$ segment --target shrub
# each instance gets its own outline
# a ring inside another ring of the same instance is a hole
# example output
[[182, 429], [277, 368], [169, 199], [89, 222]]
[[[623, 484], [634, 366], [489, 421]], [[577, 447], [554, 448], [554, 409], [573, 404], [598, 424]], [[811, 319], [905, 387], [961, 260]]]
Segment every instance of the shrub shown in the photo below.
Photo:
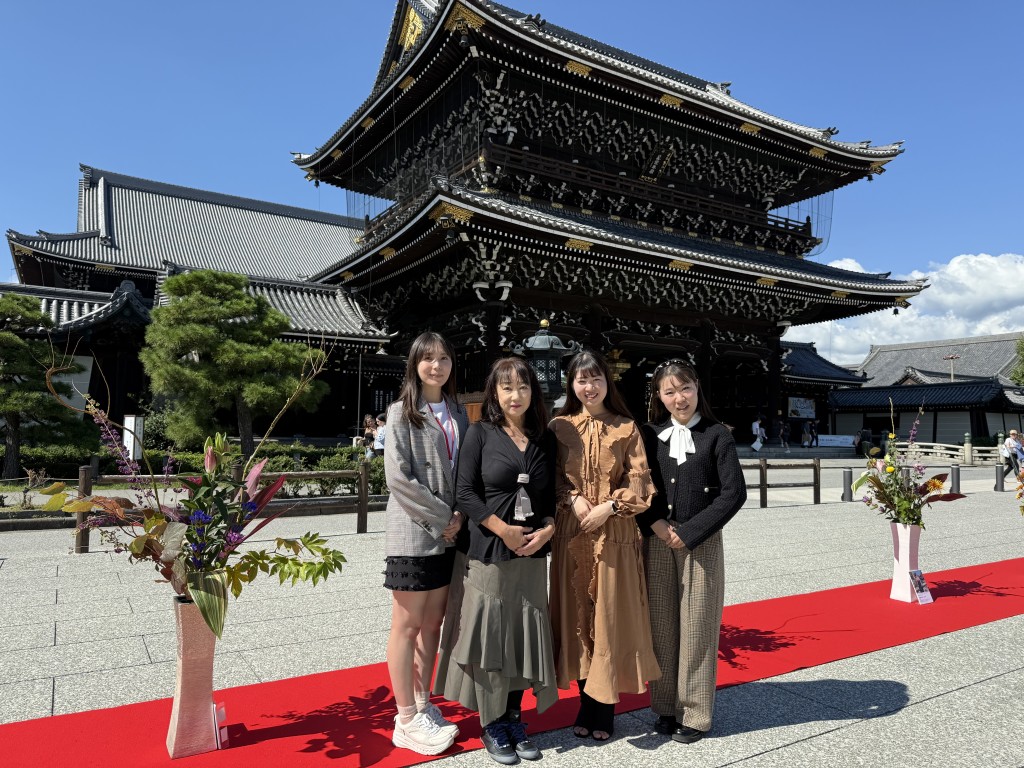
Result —
[[[339, 493], [351, 494], [356, 492], [356, 481], [332, 477], [330, 478], [321, 478], [313, 481], [317, 494], [323, 496], [335, 495]], [[358, 463], [345, 453], [337, 453], [320, 458], [313, 471], [341, 471], [358, 469]]]

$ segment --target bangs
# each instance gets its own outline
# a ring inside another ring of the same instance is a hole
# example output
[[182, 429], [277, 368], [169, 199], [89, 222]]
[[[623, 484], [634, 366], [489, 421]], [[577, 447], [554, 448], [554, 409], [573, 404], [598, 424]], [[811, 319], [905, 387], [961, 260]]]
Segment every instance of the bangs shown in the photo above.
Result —
[[516, 358], [507, 358], [499, 361], [495, 365], [493, 374], [495, 382], [502, 385], [509, 385], [517, 383], [523, 383], [531, 386], [530, 369], [528, 363], [524, 360]]

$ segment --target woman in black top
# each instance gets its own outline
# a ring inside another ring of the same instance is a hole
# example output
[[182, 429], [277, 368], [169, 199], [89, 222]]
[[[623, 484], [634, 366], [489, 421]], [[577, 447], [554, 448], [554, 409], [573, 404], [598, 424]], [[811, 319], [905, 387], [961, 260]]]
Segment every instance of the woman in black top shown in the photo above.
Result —
[[715, 419], [694, 368], [681, 360], [670, 360], [656, 367], [652, 381], [653, 421], [642, 428], [652, 479], [658, 492], [648, 510], [638, 515], [638, 524], [644, 536], [645, 561], [655, 655], [663, 673], [660, 679], [651, 681], [651, 707], [659, 717], [654, 729], [684, 744], [699, 740], [711, 727], [716, 682], [717, 654], [724, 599], [724, 558], [722, 529], [746, 501], [746, 486], [731, 431]]
[[554, 473], [556, 450], [554, 436], [546, 429], [547, 417], [539, 384], [532, 369], [520, 358], [505, 358], [494, 363], [485, 385], [481, 421], [471, 425], [461, 447], [455, 504], [468, 518], [469, 535], [468, 567], [461, 607], [451, 606], [445, 621], [457, 622], [451, 648], [443, 648], [439, 669], [447, 670], [439, 693], [479, 712], [483, 731], [482, 738], [490, 756], [499, 763], [512, 764], [521, 759], [538, 759], [542, 754], [528, 738], [520, 714], [523, 690], [532, 687], [540, 712], [558, 700], [546, 592], [547, 556], [554, 531]]

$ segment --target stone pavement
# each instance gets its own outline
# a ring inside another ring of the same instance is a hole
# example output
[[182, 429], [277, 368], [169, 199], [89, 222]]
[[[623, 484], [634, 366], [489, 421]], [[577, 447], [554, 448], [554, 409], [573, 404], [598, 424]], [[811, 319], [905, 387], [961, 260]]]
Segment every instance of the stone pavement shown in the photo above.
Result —
[[[618, 716], [615, 739], [604, 745], [574, 738], [568, 728], [537, 736], [547, 768], [610, 765], [742, 766], [746, 768], [813, 766], [882, 766], [984, 768], [1024, 766], [1024, 615], [720, 691], [713, 731], [697, 745], [681, 746], [654, 734], [649, 710]], [[93, 553], [70, 555], [70, 530], [0, 532], [0, 723], [118, 705], [173, 695], [174, 637], [168, 585], [154, 583], [155, 571], [106, 550], [93, 534]], [[383, 515], [371, 514], [369, 534], [356, 535], [354, 515], [280, 519], [264, 530], [272, 535], [294, 535], [311, 528], [327, 536], [350, 560], [343, 574], [317, 587], [280, 587], [270, 580], [256, 582], [230, 607], [224, 639], [218, 645], [214, 685], [229, 687], [383, 661], [390, 613], [389, 593], [381, 587]], [[889, 526], [859, 502], [841, 503], [841, 467], [862, 468], [860, 461], [826, 460], [821, 505], [811, 505], [811, 489], [772, 489], [769, 509], [757, 508], [757, 491], [725, 530], [728, 605], [884, 579], [892, 573]], [[962, 489], [969, 498], [926, 510], [920, 565], [927, 572], [1024, 556], [1024, 524], [1012, 491], [993, 493], [993, 467], [962, 468]], [[443, 758], [442, 766], [494, 766], [483, 751]], [[771, 474], [771, 483], [809, 480], [810, 469]]]

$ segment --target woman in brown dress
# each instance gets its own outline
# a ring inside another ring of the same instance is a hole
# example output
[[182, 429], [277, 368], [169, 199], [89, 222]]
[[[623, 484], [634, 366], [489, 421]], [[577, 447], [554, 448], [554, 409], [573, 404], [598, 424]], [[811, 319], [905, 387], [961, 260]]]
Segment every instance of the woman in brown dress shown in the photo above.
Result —
[[621, 693], [644, 693], [646, 682], [661, 676], [653, 650], [646, 588], [641, 553], [642, 541], [634, 516], [648, 508], [654, 493], [641, 434], [614, 385], [606, 361], [596, 352], [584, 351], [574, 357], [567, 370], [568, 389], [565, 406], [550, 424], [558, 443], [556, 479], [556, 531], [552, 544], [550, 609], [558, 686], [567, 689], [572, 680], [578, 680], [581, 706], [574, 727], [575, 735], [603, 741], [612, 735], [615, 705]]

